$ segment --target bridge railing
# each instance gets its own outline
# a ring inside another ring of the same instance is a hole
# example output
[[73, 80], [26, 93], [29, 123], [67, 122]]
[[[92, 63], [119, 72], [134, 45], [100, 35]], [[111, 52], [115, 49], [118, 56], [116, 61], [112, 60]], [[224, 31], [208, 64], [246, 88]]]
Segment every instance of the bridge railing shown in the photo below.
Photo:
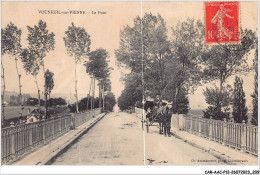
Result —
[[92, 111], [88, 111], [76, 114], [69, 114], [48, 119], [37, 122], [4, 128], [2, 129], [1, 144], [1, 160], [3, 164], [15, 158], [16, 157], [25, 153], [33, 148], [41, 145], [57, 138], [63, 134], [76, 127], [84, 123], [89, 120], [94, 116], [96, 116], [101, 113], [101, 108], [97, 108]]
[[257, 155], [258, 153], [258, 127], [256, 126], [245, 124], [245, 122], [241, 123], [237, 123], [229, 122], [225, 120], [223, 121], [204, 118], [200, 118], [196, 117], [180, 115], [173, 115], [172, 122], [173, 127], [176, 127], [181, 130], [184, 130], [192, 134], [194, 134], [220, 143], [252, 154]]

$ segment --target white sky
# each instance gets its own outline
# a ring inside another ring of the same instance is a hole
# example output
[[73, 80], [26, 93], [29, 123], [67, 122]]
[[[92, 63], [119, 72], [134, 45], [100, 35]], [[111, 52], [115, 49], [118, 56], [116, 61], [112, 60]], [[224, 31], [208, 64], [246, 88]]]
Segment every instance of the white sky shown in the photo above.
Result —
[[[48, 30], [55, 33], [55, 50], [48, 53], [45, 62], [46, 68], [50, 69], [54, 74], [54, 78], [55, 86], [52, 93], [54, 94], [61, 93], [74, 94], [74, 59], [67, 54], [63, 39], [64, 33], [72, 22], [77, 26], [84, 27], [91, 37], [91, 51], [101, 47], [107, 50], [110, 55], [110, 66], [114, 68], [111, 76], [112, 88], [112, 92], [118, 97], [121, 93], [124, 87], [120, 81], [120, 71], [115, 64], [115, 59], [114, 50], [119, 47], [119, 34], [121, 29], [126, 25], [133, 25], [133, 20], [136, 16], [141, 14], [141, 6], [140, 2], [2, 2], [2, 29], [11, 21], [17, 26], [22, 29], [22, 47], [26, 47], [27, 43], [26, 39], [27, 35], [26, 25], [32, 26], [37, 24], [40, 19], [46, 21]], [[204, 7], [203, 2], [192, 2], [143, 2], [143, 14], [146, 12], [152, 12], [153, 15], [160, 13], [167, 23], [169, 35], [171, 35], [171, 27], [174, 27], [179, 20], [184, 20], [189, 17], [196, 19], [204, 20]], [[241, 14], [241, 27], [256, 30], [258, 18], [257, 17], [257, 2], [241, 2]], [[3, 60], [6, 76], [6, 91], [18, 91], [18, 80], [15, 68], [14, 60], [8, 58], [8, 56], [3, 56]], [[40, 15], [37, 10], [55, 10], [66, 11], [70, 10], [103, 11], [107, 13], [106, 15], [94, 15], [90, 14], [84, 15]], [[80, 65], [78, 70], [79, 80], [78, 86], [79, 94], [79, 98], [85, 97], [89, 90], [90, 79], [86, 73], [84, 66]], [[19, 68], [22, 75], [22, 93], [38, 93], [32, 76], [26, 75], [19, 62]], [[205, 86], [198, 88], [194, 95], [190, 95], [190, 103], [191, 107], [199, 105], [203, 106], [206, 105], [202, 90]], [[250, 94], [253, 92], [253, 73], [250, 73], [244, 80], [244, 88], [246, 92], [247, 102], [251, 102]], [[38, 77], [40, 87], [43, 91], [43, 73], [41, 72]], [[229, 82], [233, 85], [232, 77]]]

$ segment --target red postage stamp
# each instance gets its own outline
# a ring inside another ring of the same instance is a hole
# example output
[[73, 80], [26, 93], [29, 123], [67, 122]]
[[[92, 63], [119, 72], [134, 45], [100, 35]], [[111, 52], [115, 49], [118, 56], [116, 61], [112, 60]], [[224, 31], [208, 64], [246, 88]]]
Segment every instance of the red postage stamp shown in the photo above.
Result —
[[239, 2], [232, 1], [228, 1], [224, 2], [205, 2], [205, 26], [206, 42], [207, 44], [222, 43], [238, 43], [240, 39], [239, 30], [239, 19]]

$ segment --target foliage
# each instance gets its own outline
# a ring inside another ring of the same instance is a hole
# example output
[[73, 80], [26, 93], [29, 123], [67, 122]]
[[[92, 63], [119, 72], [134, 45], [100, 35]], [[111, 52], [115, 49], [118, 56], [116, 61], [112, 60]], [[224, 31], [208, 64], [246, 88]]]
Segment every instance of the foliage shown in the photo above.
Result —
[[20, 54], [23, 63], [23, 67], [26, 72], [26, 73], [30, 74], [34, 76], [37, 76], [40, 69], [39, 62], [38, 64], [37, 59], [39, 56], [37, 51], [25, 48], [21, 53], [21, 56]]
[[143, 18], [137, 17], [134, 20], [134, 27], [126, 26], [120, 33], [120, 47], [115, 52], [118, 62], [118, 66], [130, 68], [131, 72], [133, 72], [141, 75], [143, 72], [143, 86], [146, 93], [153, 93], [160, 92], [166, 84], [165, 75], [165, 69], [166, 59], [168, 59], [170, 55], [170, 42], [168, 41], [166, 23], [163, 18], [159, 14], [155, 16], [150, 13], [146, 13]]
[[233, 91], [231, 86], [229, 85], [225, 86], [227, 87], [223, 87], [222, 91], [217, 87], [216, 86], [213, 88], [206, 88], [203, 93], [205, 97], [206, 103], [210, 105], [209, 106], [206, 110], [207, 111], [203, 111], [204, 115], [204, 117], [208, 118], [211, 117], [214, 119], [218, 120], [222, 120], [224, 118], [228, 118], [229, 116], [230, 105], [231, 105], [233, 97]]
[[[109, 56], [108, 52], [104, 49], [100, 48], [90, 52], [89, 57], [89, 61], [86, 63], [85, 64], [87, 72], [88, 73], [94, 76], [94, 78], [98, 79], [99, 80], [98, 84], [99, 88], [99, 105], [101, 108], [102, 104], [102, 93], [101, 91], [111, 90], [111, 83], [109, 79], [110, 71], [111, 68], [109, 68], [107, 59]], [[104, 95], [104, 92], [103, 93]]]
[[10, 100], [8, 104], [8, 105], [13, 106], [25, 105], [27, 104], [27, 100], [31, 98], [32, 97], [28, 94], [24, 94], [22, 100], [19, 95], [12, 95], [10, 96]]
[[[180, 90], [177, 96], [177, 101], [176, 106], [177, 104], [176, 108], [173, 108], [173, 110], [175, 109], [177, 110], [172, 112], [174, 113], [183, 114], [187, 114], [189, 111], [190, 110], [189, 105], [188, 93], [187, 90], [185, 90], [184, 88]], [[174, 103], [173, 106], [175, 105]]]
[[247, 114], [248, 108], [247, 110], [246, 103], [245, 94], [243, 90], [243, 82], [242, 78], [240, 78], [236, 76], [234, 84], [233, 101], [233, 105], [232, 103], [233, 109], [233, 110], [232, 114], [235, 122], [238, 123], [242, 123], [243, 119], [247, 124], [248, 118]]
[[230, 116], [229, 112], [227, 112], [219, 111], [217, 107], [215, 106], [208, 106], [208, 108], [204, 111], [203, 112], [205, 118], [211, 118], [217, 120], [223, 120], [224, 118], [229, 119], [229, 114]]
[[[27, 73], [29, 73], [34, 76], [36, 85], [38, 90], [38, 99], [41, 104], [40, 93], [40, 89], [39, 89], [36, 77], [40, 69], [40, 66], [42, 66], [44, 74], [44, 78], [46, 81], [45, 72], [44, 59], [49, 51], [54, 50], [55, 46], [55, 35], [53, 32], [49, 32], [47, 28], [47, 23], [42, 20], [39, 20], [38, 25], [34, 25], [33, 27], [27, 26], [28, 32], [27, 40], [29, 45], [28, 49], [24, 49], [23, 53], [22, 54], [22, 60], [24, 64], [24, 69], [25, 69]], [[44, 90], [45, 102], [46, 112], [47, 110], [47, 95], [48, 93], [46, 87], [49, 85], [44, 84]], [[47, 116], [47, 111], [46, 114]]]
[[60, 98], [50, 98], [49, 100], [49, 104], [51, 107], [56, 106], [66, 105], [67, 104], [65, 100], [66, 99]]
[[[247, 73], [250, 69], [247, 62], [247, 56], [250, 50], [254, 48], [254, 43], [256, 39], [256, 33], [251, 30], [246, 30], [248, 29], [242, 30], [241, 28], [241, 44], [233, 45], [228, 44], [222, 45], [217, 45], [213, 46], [207, 51], [202, 55], [203, 64], [204, 66], [203, 70], [204, 74], [203, 78], [204, 82], [210, 82], [214, 80], [219, 80], [219, 84], [220, 83], [218, 92], [219, 96], [216, 96], [218, 100], [217, 99], [217, 104], [214, 104], [214, 109], [218, 110], [217, 114], [220, 115], [222, 108], [226, 108], [225, 104], [227, 99], [225, 95], [226, 93], [223, 87], [225, 82], [227, 78], [235, 74], [240, 73]], [[222, 100], [218, 98], [225, 98]], [[206, 100], [208, 104], [208, 102], [206, 96]]]
[[105, 107], [105, 110], [112, 111], [113, 111], [113, 109], [116, 103], [115, 95], [111, 92], [107, 92], [105, 96], [105, 105], [104, 103]]
[[[207, 45], [204, 44], [205, 39], [204, 32], [204, 27], [201, 21], [188, 18], [184, 21], [178, 22], [175, 28], [172, 28], [173, 36], [172, 42], [173, 58], [169, 60], [168, 64], [167, 73], [168, 77], [170, 77], [166, 79], [173, 82], [169, 86], [169, 90], [165, 91], [167, 96], [171, 96], [171, 100], [173, 100], [173, 111], [179, 111], [183, 110], [177, 108], [182, 106], [182, 105], [186, 106], [185, 113], [189, 110], [189, 106], [188, 108], [189, 101], [187, 96], [191, 90], [192, 93], [199, 84], [200, 86], [202, 74], [201, 68], [202, 64], [201, 62], [202, 58], [203, 51], [207, 50]], [[183, 99], [179, 97], [183, 95]], [[183, 94], [184, 90], [186, 95]]]
[[175, 58], [177, 59], [173, 61], [178, 63], [179, 70], [177, 72], [176, 80], [175, 82], [177, 87], [179, 88], [183, 86], [184, 83], [187, 88], [193, 87], [192, 90], [198, 85], [200, 85], [201, 76], [202, 74], [201, 70], [202, 62], [202, 56], [204, 52], [209, 48], [205, 44], [205, 36], [204, 31], [205, 31], [203, 23], [199, 20], [196, 20], [189, 18], [186, 21], [178, 22], [175, 28], [172, 28], [173, 35], [172, 46]]
[[26, 102], [26, 105], [31, 106], [35, 106], [39, 104], [39, 102], [37, 98], [28, 98]]
[[258, 42], [257, 42], [255, 55], [254, 64], [254, 69], [255, 73], [254, 80], [254, 91], [252, 95], [251, 94], [253, 106], [253, 111], [251, 123], [254, 125], [258, 125]]
[[[90, 110], [91, 108], [91, 104], [87, 102], [90, 101], [92, 97], [86, 97], [84, 98], [83, 98], [79, 101], [78, 106], [78, 110], [81, 111]], [[70, 107], [70, 112], [75, 113], [76, 111], [76, 106], [73, 104], [68, 105], [69, 109]], [[94, 108], [98, 108], [99, 106], [99, 98], [94, 98]], [[87, 106], [88, 104], [88, 108]]]
[[[39, 100], [36, 98], [27, 98], [26, 102], [24, 103], [29, 106], [34, 106], [39, 105]], [[45, 105], [45, 101], [41, 99], [40, 102], [40, 106], [44, 106]]]
[[[127, 26], [120, 32], [120, 47], [115, 52], [119, 66], [130, 68], [131, 72], [142, 74], [144, 91], [144, 96], [154, 96], [158, 94], [162, 95], [162, 98], [170, 101], [174, 101], [175, 106], [182, 106], [176, 103], [182, 103], [181, 97], [178, 101], [176, 97], [183, 95], [180, 90], [183, 88], [188, 90], [190, 86], [194, 87], [200, 84], [200, 79], [202, 72], [200, 71], [201, 61], [201, 56], [206, 48], [204, 43], [205, 39], [204, 34], [204, 27], [201, 21], [196, 21], [193, 19], [188, 19], [183, 22], [179, 22], [175, 29], [173, 29], [173, 39], [171, 43], [169, 40], [167, 34], [168, 33], [165, 21], [159, 14], [155, 16], [150, 13], [146, 13], [142, 18], [138, 16], [134, 19], [134, 23], [133, 27]], [[127, 98], [129, 93], [127, 90], [122, 93], [125, 99]], [[125, 108], [134, 102], [123, 102], [128, 104], [121, 106]], [[188, 104], [188, 98], [185, 98], [186, 104]], [[123, 101], [121, 98], [117, 102]]]
[[121, 110], [127, 109], [130, 107], [134, 106], [137, 101], [142, 101], [143, 90], [142, 81], [140, 75], [136, 73], [132, 72], [132, 73], [126, 76], [125, 84], [125, 88], [118, 99], [118, 105]]
[[119, 66], [132, 69], [131, 70], [131, 71], [141, 73], [142, 69], [142, 45], [141, 24], [141, 19], [139, 16], [134, 19], [134, 26], [132, 27], [128, 26], [130, 25], [125, 26], [123, 30], [120, 31], [120, 40], [119, 47], [115, 52], [116, 57], [118, 66]]
[[45, 73], [45, 82], [44, 86], [45, 86], [46, 95], [50, 95], [51, 92], [54, 86], [54, 73], [49, 71], [49, 69], [47, 69]]
[[87, 72], [88, 73], [92, 75], [99, 80], [99, 84], [103, 89], [103, 84], [104, 86], [104, 90], [106, 91], [110, 91], [111, 89], [111, 83], [109, 77], [111, 68], [109, 67], [108, 62], [109, 55], [107, 51], [105, 49], [99, 48], [100, 49], [96, 49], [96, 50], [89, 53], [89, 61], [85, 64]]
[[12, 106], [19, 106], [19, 104], [21, 104], [19, 96], [12, 95], [11, 97], [10, 95], [10, 100], [9, 105]]
[[88, 73], [92, 74], [96, 78], [99, 80], [100, 79], [104, 79], [108, 77], [110, 73], [109, 70], [108, 66], [108, 62], [107, 58], [109, 57], [108, 52], [104, 49], [100, 48], [96, 50], [89, 53], [89, 60], [85, 65]]
[[104, 78], [106, 79], [102, 79], [99, 83], [101, 86], [102, 89], [103, 87], [104, 84], [104, 91], [106, 92], [107, 91], [111, 91], [111, 82], [109, 78]]
[[76, 27], [73, 22], [70, 27], [69, 25], [67, 32], [66, 30], [65, 33], [65, 37], [63, 38], [65, 43], [65, 45], [67, 48], [67, 52], [70, 56], [74, 57], [76, 63], [82, 62], [81, 61], [85, 58], [86, 58], [90, 50], [90, 43], [91, 45], [90, 35], [86, 32], [84, 28]]
[[1, 54], [8, 54], [12, 56], [17, 56], [21, 51], [21, 29], [20, 29], [11, 22], [7, 25], [7, 27], [6, 28], [1, 30]]
[[204, 53], [203, 58], [205, 67], [204, 70], [204, 79], [207, 83], [208, 82], [215, 80], [219, 80], [220, 82], [220, 88], [222, 87], [225, 82], [226, 79], [232, 75], [239, 73], [247, 72], [249, 71], [249, 67], [247, 61], [247, 55], [249, 52], [254, 46], [254, 41], [256, 37], [256, 34], [251, 30], [247, 30], [247, 28], [244, 32], [242, 29], [241, 38], [241, 44], [235, 45], [220, 45], [212, 46], [210, 50], [209, 51]]
[[73, 22], [72, 25], [68, 27], [68, 29], [69, 30], [65, 31], [65, 37], [63, 38], [65, 45], [67, 49], [67, 53], [71, 56], [74, 57], [75, 65], [75, 91], [76, 105], [76, 109], [77, 113], [79, 111], [78, 107], [78, 103], [77, 84], [77, 63], [79, 63], [88, 56], [90, 49], [91, 40], [90, 39], [90, 35], [86, 32], [84, 28], [76, 27]]
[[[22, 116], [22, 91], [21, 78], [21, 74], [19, 73], [18, 64], [18, 59], [22, 49], [21, 48], [21, 29], [20, 29], [11, 22], [10, 22], [5, 29], [1, 29], [1, 51], [1, 55], [8, 54], [9, 54], [10, 58], [13, 58], [15, 62], [15, 65], [18, 78], [18, 84], [19, 94], [18, 99], [17, 101], [20, 106], [20, 113]], [[5, 86], [4, 69], [3, 64], [2, 66], [2, 71], [3, 75], [1, 75], [1, 76], [3, 80], [3, 91], [1, 95], [3, 101], [4, 98]], [[4, 105], [2, 105], [2, 117], [4, 120]], [[2, 64], [2, 60], [1, 63]]]
[[[55, 35], [53, 32], [48, 33], [50, 32], [47, 29], [47, 25], [45, 21], [39, 20], [38, 25], [34, 25], [34, 27], [27, 26], [28, 32], [27, 41], [28, 39], [29, 48], [28, 48], [30, 56], [28, 57], [29, 61], [32, 61], [32, 64], [35, 64], [35, 67], [40, 66], [44, 66], [44, 58], [49, 51], [54, 50], [55, 38], [54, 39]], [[37, 60], [35, 57], [33, 56], [37, 56]]]

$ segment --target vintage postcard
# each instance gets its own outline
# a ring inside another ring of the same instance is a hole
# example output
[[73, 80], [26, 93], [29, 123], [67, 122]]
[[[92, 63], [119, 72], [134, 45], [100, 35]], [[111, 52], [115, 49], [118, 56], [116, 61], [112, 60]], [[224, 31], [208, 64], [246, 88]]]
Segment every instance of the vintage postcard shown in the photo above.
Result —
[[[109, 2], [93, 1], [1, 1], [1, 162], [4, 168], [10, 169], [16, 165], [82, 165], [89, 167], [96, 165], [108, 166], [135, 165], [143, 167], [158, 165], [162, 168], [166, 165], [173, 166], [171, 172], [180, 172], [179, 166], [183, 165], [195, 167], [217, 165], [225, 167], [223, 172], [216, 168], [196, 171], [207, 174], [233, 174], [231, 173], [259, 174], [258, 161], [258, 7], [258, 2], [240, 1], [173, 1], [163, 2], [113, 1]], [[248, 165], [242, 169], [238, 169], [242, 165]], [[186, 168], [192, 174], [192, 169]]]

